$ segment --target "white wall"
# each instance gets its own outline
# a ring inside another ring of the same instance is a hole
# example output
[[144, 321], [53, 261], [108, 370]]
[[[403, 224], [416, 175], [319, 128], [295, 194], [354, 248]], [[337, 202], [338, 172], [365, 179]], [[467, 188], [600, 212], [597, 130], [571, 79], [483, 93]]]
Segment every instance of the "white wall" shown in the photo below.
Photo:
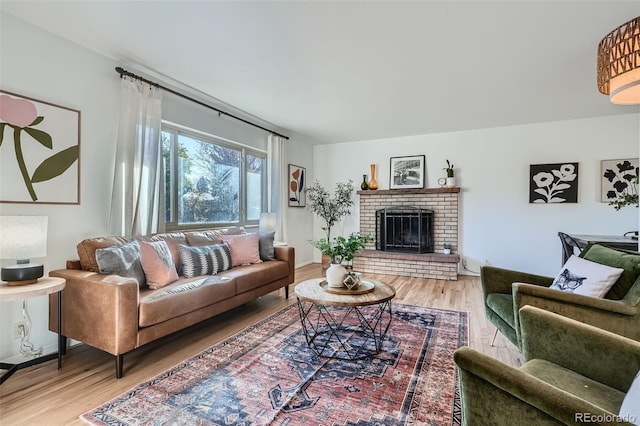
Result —
[[[317, 179], [331, 187], [337, 182], [352, 179], [358, 186], [364, 173], [369, 174], [369, 163], [378, 163], [377, 179], [381, 189], [389, 189], [389, 157], [422, 154], [426, 156], [426, 187], [438, 187], [437, 179], [443, 176], [447, 158], [455, 165], [457, 184], [463, 189], [460, 193], [460, 254], [468, 260], [468, 268], [477, 271], [486, 260], [492, 265], [555, 276], [561, 265], [561, 247], [557, 231], [592, 234], [618, 234], [638, 229], [638, 210], [630, 206], [618, 211], [600, 201], [600, 161], [604, 159], [633, 158], [638, 156], [640, 118], [636, 113], [616, 116], [467, 131], [314, 146], [314, 167]], [[579, 195], [577, 204], [540, 205], [528, 203], [529, 164], [579, 162]], [[343, 233], [359, 229], [356, 204], [352, 215], [341, 224]], [[321, 224], [316, 219], [316, 235]]]
[[[48, 33], [6, 14], [0, 14], [0, 86], [3, 90], [81, 110], [81, 204], [74, 205], [0, 204], [0, 215], [44, 215], [49, 217], [48, 257], [36, 260], [45, 264], [45, 274], [54, 269], [64, 268], [66, 259], [77, 259], [76, 245], [83, 239], [107, 234], [119, 111], [120, 79], [114, 68], [122, 64]], [[266, 133], [227, 117], [218, 118], [217, 114], [201, 107], [196, 107], [169, 93], [163, 100], [163, 117], [171, 121], [201, 129], [217, 135], [266, 150]], [[22, 320], [21, 302], [5, 302], [0, 308], [0, 360], [9, 360], [17, 354], [19, 341], [12, 338], [12, 324]], [[33, 324], [31, 340], [36, 346], [45, 348], [45, 352], [55, 349], [56, 337], [47, 327], [48, 306], [46, 296], [28, 300], [29, 311]], [[288, 235], [292, 246], [305, 245], [297, 254], [297, 263], [311, 262], [312, 254], [304, 240], [311, 238], [310, 215], [305, 209], [291, 213]], [[311, 165], [312, 147], [303, 137], [296, 135], [295, 140], [287, 142], [287, 155], [294, 164]], [[0, 148], [0, 155], [4, 155], [5, 145]], [[3, 260], [2, 265], [11, 263]]]

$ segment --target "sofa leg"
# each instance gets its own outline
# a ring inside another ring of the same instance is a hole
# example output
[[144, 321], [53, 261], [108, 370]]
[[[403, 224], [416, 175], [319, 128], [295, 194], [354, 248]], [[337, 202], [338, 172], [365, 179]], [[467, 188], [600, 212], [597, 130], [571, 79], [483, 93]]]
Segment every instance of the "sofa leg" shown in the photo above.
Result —
[[288, 299], [289, 297], [289, 286], [287, 286], [289, 285], [285, 286], [285, 298]]
[[495, 331], [495, 332], [491, 341], [490, 346], [493, 347], [494, 345], [495, 340], [497, 336], [498, 331], [497, 327]]
[[116, 355], [116, 378], [119, 379], [123, 377], [123, 367], [124, 355], [122, 354], [118, 354], [120, 355]]

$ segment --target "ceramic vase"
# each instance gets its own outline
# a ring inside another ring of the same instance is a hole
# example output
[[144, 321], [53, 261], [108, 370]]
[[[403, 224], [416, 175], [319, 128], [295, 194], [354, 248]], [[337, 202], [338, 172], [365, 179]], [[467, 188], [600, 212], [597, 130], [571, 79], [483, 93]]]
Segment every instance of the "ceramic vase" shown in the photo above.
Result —
[[363, 176], [363, 180], [360, 187], [361, 187], [361, 190], [368, 190], [369, 188], [366, 178], [367, 178], [367, 175], [365, 173]]
[[332, 263], [326, 272], [327, 286], [337, 288], [344, 286], [343, 282], [347, 272], [346, 268], [341, 264], [334, 264]]
[[455, 177], [447, 177], [446, 180], [446, 186], [449, 187], [455, 187], [456, 185]]
[[371, 171], [371, 178], [368, 184], [368, 189], [373, 190], [379, 189], [378, 188], [378, 184], [376, 179], [375, 178], [376, 165], [371, 163], [370, 167]]

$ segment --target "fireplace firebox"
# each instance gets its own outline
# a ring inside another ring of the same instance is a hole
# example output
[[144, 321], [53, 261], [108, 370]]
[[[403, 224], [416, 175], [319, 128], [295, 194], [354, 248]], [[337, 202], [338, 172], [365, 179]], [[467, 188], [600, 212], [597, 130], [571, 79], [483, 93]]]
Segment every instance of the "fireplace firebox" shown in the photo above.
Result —
[[433, 220], [434, 214], [433, 210], [424, 209], [415, 207], [403, 207], [389, 207], [382, 209], [376, 211], [376, 249], [382, 251], [386, 251], [416, 253], [434, 253], [434, 230]]

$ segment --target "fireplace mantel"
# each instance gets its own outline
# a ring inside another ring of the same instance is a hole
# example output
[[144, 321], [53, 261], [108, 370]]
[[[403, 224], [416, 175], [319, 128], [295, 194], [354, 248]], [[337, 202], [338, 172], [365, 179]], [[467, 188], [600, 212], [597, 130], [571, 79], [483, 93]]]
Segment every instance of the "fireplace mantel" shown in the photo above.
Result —
[[395, 195], [418, 194], [432, 194], [455, 193], [460, 193], [460, 187], [440, 187], [438, 188], [432, 188], [410, 189], [398, 189], [376, 190], [360, 190], [356, 193], [361, 196], [378, 195]]

